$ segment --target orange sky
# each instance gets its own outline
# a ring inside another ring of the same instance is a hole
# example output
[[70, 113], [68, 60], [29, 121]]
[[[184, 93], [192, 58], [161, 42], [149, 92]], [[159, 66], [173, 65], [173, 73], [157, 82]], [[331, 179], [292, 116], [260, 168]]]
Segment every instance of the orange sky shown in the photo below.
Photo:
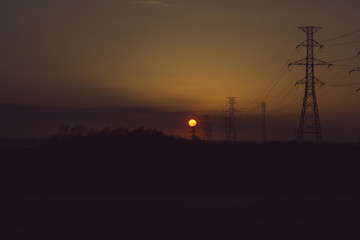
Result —
[[[134, 1], [128, 0], [99, 0], [45, 1], [5, 0], [0, 11], [1, 24], [0, 65], [1, 82], [0, 89], [0, 101], [4, 103], [65, 107], [151, 107], [167, 112], [183, 112], [221, 116], [228, 96], [236, 96], [241, 116], [250, 118], [259, 115], [258, 102], [263, 101], [267, 102], [269, 121], [290, 121], [297, 128], [303, 94], [303, 85], [294, 88], [295, 82], [304, 76], [304, 66], [280, 69], [288, 63], [305, 57], [305, 48], [294, 51], [297, 44], [306, 39], [306, 35], [296, 28], [305, 25], [323, 26], [315, 35], [315, 39], [320, 42], [359, 29], [358, 12], [360, 2], [339, 0], [306, 1], [284, 0], [275, 1], [195, 0]], [[355, 89], [325, 86], [317, 90], [320, 118], [324, 128], [330, 130], [339, 126], [356, 126], [360, 119], [359, 110], [360, 97], [353, 93]], [[339, 39], [324, 42], [325, 48], [321, 51], [315, 51], [317, 58], [329, 61], [355, 56], [360, 50], [360, 43], [342, 44], [360, 40], [360, 32]], [[360, 64], [360, 60], [355, 58], [350, 61], [339, 61], [335, 65], [348, 64], [352, 66], [335, 66], [329, 70], [324, 67], [316, 67], [315, 74], [325, 83], [338, 84], [360, 82], [360, 72], [348, 76], [348, 71]], [[348, 138], [353, 140], [360, 136], [358, 132]], [[278, 138], [274, 129], [273, 138]]]

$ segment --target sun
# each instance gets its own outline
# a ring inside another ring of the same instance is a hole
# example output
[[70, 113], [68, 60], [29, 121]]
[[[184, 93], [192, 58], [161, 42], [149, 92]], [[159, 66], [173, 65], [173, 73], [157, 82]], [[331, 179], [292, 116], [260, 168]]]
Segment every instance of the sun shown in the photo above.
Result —
[[190, 119], [188, 123], [190, 127], [195, 127], [197, 123], [195, 119]]

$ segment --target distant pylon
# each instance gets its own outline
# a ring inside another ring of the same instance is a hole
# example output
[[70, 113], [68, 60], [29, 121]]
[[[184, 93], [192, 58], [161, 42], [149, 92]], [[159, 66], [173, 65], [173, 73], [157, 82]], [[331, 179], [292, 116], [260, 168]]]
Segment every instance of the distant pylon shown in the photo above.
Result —
[[261, 115], [261, 141], [262, 143], [266, 142], [266, 110], [265, 106], [266, 106], [265, 102], [260, 102], [261, 110], [262, 114]]
[[326, 65], [331, 66], [331, 64], [318, 59], [314, 58], [314, 54], [313, 47], [318, 47], [322, 48], [324, 46], [319, 43], [313, 39], [313, 34], [319, 30], [321, 27], [306, 26], [298, 28], [307, 34], [307, 39], [298, 45], [297, 48], [301, 46], [306, 46], [307, 50], [306, 58], [299, 60], [289, 64], [290, 65], [306, 65], [306, 74], [304, 78], [299, 81], [295, 84], [305, 84], [305, 91], [303, 101], [301, 114], [300, 121], [297, 134], [297, 140], [301, 142], [309, 141], [322, 142], [322, 133], [319, 116], [317, 103], [315, 91], [315, 85], [318, 84], [323, 85], [325, 84], [315, 77], [314, 70], [314, 65]]
[[204, 140], [207, 141], [212, 141], [212, 125], [209, 121], [209, 117], [208, 115], [204, 115], [204, 123], [203, 127], [204, 125], [203, 131], [204, 129]]
[[230, 110], [224, 111], [229, 113], [229, 117], [226, 118], [226, 139], [228, 143], [232, 142], [236, 142], [236, 138], [235, 121], [235, 107], [234, 105], [238, 103], [235, 101], [236, 97], [228, 97], [229, 101], [227, 103], [228, 107], [229, 105], [229, 109]]

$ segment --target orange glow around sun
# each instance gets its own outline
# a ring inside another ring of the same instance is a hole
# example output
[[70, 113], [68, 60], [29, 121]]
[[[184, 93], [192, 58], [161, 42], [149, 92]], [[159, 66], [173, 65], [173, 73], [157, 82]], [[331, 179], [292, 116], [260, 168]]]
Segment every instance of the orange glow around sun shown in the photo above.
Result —
[[195, 127], [197, 123], [195, 119], [190, 119], [188, 123], [190, 127]]

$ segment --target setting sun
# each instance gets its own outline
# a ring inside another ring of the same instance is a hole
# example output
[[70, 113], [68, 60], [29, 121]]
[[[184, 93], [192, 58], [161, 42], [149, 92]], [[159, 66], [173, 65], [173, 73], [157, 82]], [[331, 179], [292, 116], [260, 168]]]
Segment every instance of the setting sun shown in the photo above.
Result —
[[195, 119], [190, 119], [188, 123], [190, 127], [195, 127], [197, 123]]

